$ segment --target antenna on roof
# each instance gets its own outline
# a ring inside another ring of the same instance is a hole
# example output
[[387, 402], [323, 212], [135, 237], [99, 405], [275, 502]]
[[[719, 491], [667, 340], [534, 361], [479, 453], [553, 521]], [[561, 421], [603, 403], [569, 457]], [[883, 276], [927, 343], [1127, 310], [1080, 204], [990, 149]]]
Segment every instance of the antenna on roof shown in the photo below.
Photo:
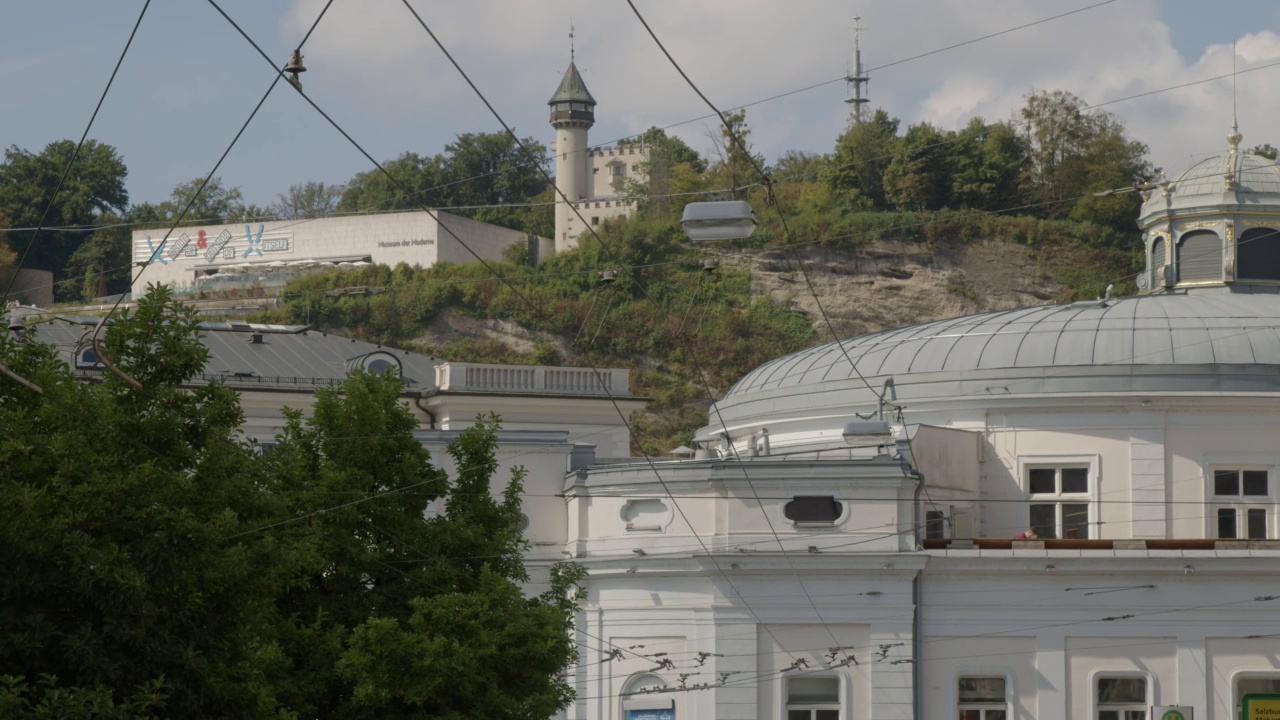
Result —
[[574, 42], [575, 34], [575, 29], [571, 17], [571, 28], [568, 36], [570, 40], [571, 59], [571, 63], [574, 62], [575, 54]]

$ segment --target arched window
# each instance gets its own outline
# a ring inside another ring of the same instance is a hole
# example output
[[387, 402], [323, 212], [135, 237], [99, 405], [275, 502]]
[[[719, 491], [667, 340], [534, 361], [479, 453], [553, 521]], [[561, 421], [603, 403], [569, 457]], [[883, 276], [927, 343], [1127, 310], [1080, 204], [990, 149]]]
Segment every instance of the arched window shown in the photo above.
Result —
[[1223, 277], [1222, 266], [1223, 250], [1221, 238], [1214, 231], [1198, 230], [1184, 234], [1178, 242], [1178, 283], [1222, 281]]
[[1167, 249], [1165, 239], [1161, 236], [1157, 236], [1153, 242], [1152, 247], [1152, 268], [1157, 271], [1167, 263]]
[[659, 716], [664, 712], [671, 714], [675, 707], [673, 693], [666, 689], [666, 682], [660, 677], [651, 673], [643, 673], [630, 677], [623, 687], [620, 697], [622, 704], [622, 719], [627, 720], [652, 716]]
[[1237, 279], [1280, 280], [1280, 231], [1270, 228], [1250, 228], [1241, 234], [1237, 242]]

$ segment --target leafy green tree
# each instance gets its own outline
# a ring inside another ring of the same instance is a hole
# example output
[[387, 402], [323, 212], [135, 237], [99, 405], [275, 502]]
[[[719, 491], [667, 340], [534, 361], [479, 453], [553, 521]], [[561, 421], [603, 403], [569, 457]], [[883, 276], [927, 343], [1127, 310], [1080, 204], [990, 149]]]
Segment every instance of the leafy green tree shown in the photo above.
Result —
[[[200, 192], [203, 177], [175, 185], [170, 198], [156, 205], [155, 209], [161, 222], [172, 225], [181, 215], [183, 224], [220, 224], [233, 221], [236, 217], [242, 217], [245, 207], [241, 190], [237, 187], [228, 188], [224, 186], [220, 177], [213, 177]], [[183, 216], [183, 210], [194, 196], [195, 200]]]
[[774, 179], [783, 182], [818, 182], [824, 178], [830, 163], [829, 156], [797, 150], [788, 150], [774, 164], [771, 171]]
[[417, 209], [425, 205], [430, 206], [444, 204], [439, 202], [434, 194], [443, 183], [443, 170], [440, 156], [428, 157], [411, 152], [407, 152], [392, 160], [383, 163], [383, 167], [396, 182], [389, 180], [386, 175], [376, 169], [358, 173], [344, 185], [345, 189], [337, 207], [339, 212], [367, 212]]
[[678, 137], [668, 135], [663, 129], [653, 126], [637, 137], [619, 141], [619, 146], [646, 145], [651, 146], [651, 158], [660, 157], [671, 164], [687, 163], [697, 173], [705, 172], [707, 168], [707, 162], [699, 153]]
[[1093, 199], [1092, 192], [1128, 186], [1149, 179], [1155, 171], [1146, 159], [1147, 145], [1126, 137], [1123, 124], [1113, 115], [1105, 112], [1088, 112], [1085, 102], [1067, 91], [1032, 93], [1020, 112], [1029, 159], [1025, 183], [1032, 190], [1032, 200], [1047, 203], [1042, 215], [1095, 221], [1118, 228], [1131, 228], [1140, 200], [1134, 193]]
[[397, 617], [380, 609], [356, 629], [338, 667], [343, 677], [354, 683], [353, 704], [367, 718], [438, 716], [543, 720], [567, 706], [573, 697], [571, 688], [558, 676], [578, 656], [571, 635], [581, 569], [564, 563], [552, 569], [548, 591], [538, 598], [525, 598], [518, 583], [529, 581], [521, 559], [525, 544], [519, 531], [523, 470], [516, 470], [499, 500], [492, 499], [490, 481], [495, 467], [497, 418], [490, 416], [462, 433], [448, 449], [459, 471], [446, 492], [444, 513], [431, 521], [429, 534], [436, 544], [428, 551], [412, 548], [434, 560], [433, 582], [411, 599], [408, 617]]
[[294, 219], [326, 217], [334, 213], [345, 190], [344, 186], [328, 184], [320, 181], [308, 181], [300, 184], [291, 185], [287, 192], [278, 195], [278, 200], [271, 208], [272, 214], [282, 218]]
[[518, 143], [507, 133], [464, 133], [446, 146], [442, 165], [444, 182], [448, 183], [446, 206], [484, 206], [473, 210], [458, 209], [451, 212], [498, 225], [525, 230], [535, 216], [544, 215], [553, 222], [553, 211], [548, 207], [491, 207], [497, 205], [513, 205], [530, 202], [551, 188], [540, 170], [546, 168], [547, 147], [530, 136]]
[[1268, 143], [1264, 143], [1255, 146], [1247, 152], [1275, 161], [1278, 156], [1278, 151], [1275, 147]]
[[853, 121], [837, 141], [827, 182], [856, 209], [887, 209], [884, 185], [884, 175], [895, 153], [898, 137], [899, 119], [891, 118], [883, 109], [877, 109], [870, 119], [862, 122]]
[[[15, 146], [8, 147], [0, 167], [0, 211], [8, 220], [10, 227], [34, 228], [49, 207], [45, 226], [62, 227], [93, 224], [100, 213], [111, 211], [123, 213], [128, 204], [128, 193], [125, 187], [127, 168], [114, 147], [90, 139], [85, 142], [60, 192], [54, 197], [59, 180], [71, 159], [76, 143], [70, 140], [60, 140], [49, 144], [37, 155]], [[84, 232], [74, 231], [42, 230], [26, 258], [24, 267], [52, 271], [58, 279], [64, 278], [67, 261], [84, 238]], [[34, 230], [9, 230], [6, 235], [11, 248], [21, 255], [32, 238]]]
[[993, 211], [1012, 207], [1021, 203], [1020, 185], [1028, 160], [1023, 144], [1012, 125], [1005, 122], [988, 124], [980, 118], [975, 118], [957, 134], [949, 151], [952, 167], [952, 203], [958, 207]]
[[274, 626], [274, 598], [290, 573], [289, 548], [276, 547], [271, 536], [239, 533], [279, 518], [282, 508], [260, 489], [263, 481], [253, 453], [235, 438], [242, 419], [235, 392], [216, 382], [183, 389], [207, 361], [195, 311], [172, 301], [166, 289], [158, 287], [104, 330], [103, 349], [125, 377], [108, 372], [98, 385], [79, 382], [52, 348], [0, 335], [0, 359], [44, 391], [41, 395], [7, 378], [0, 378], [0, 489], [7, 501], [0, 506], [0, 546], [5, 548], [5, 572], [0, 577], [0, 677], [0, 705], [16, 712], [4, 716], [105, 717], [150, 716], [160, 706], [167, 717], [274, 717], [278, 707], [267, 679], [278, 655], [264, 639]]
[[[522, 472], [511, 478], [500, 501], [491, 498], [490, 483], [495, 467], [496, 419], [483, 420], [462, 435], [448, 448], [459, 470], [453, 481], [431, 465], [429, 452], [415, 439], [416, 419], [400, 402], [403, 385], [397, 377], [356, 372], [339, 389], [319, 391], [310, 420], [294, 412], [268, 460], [295, 517], [314, 518], [283, 533], [290, 544], [319, 549], [305, 560], [305, 580], [280, 597], [279, 642], [294, 664], [280, 682], [281, 696], [300, 717], [371, 718], [449, 715], [460, 717], [548, 717], [568, 702], [569, 690], [557, 677], [575, 655], [566, 629], [574, 614], [568, 593], [580, 575], [564, 567], [553, 572], [554, 597], [524, 598], [518, 583], [529, 580], [521, 561], [525, 545], [519, 529]], [[442, 500], [443, 513], [424, 522], [429, 503]], [[515, 679], [505, 669], [512, 660], [523, 670]], [[369, 499], [334, 508], [344, 498]]]
[[531, 137], [522, 139], [525, 150], [507, 133], [464, 133], [446, 146], [443, 153], [430, 157], [408, 152], [383, 165], [396, 183], [377, 170], [359, 173], [348, 182], [337, 207], [338, 212], [351, 212], [445, 207], [452, 213], [499, 225], [547, 235], [554, 221], [550, 206], [514, 207], [519, 204], [535, 202], [542, 198], [550, 199], [549, 186], [539, 169], [546, 167], [546, 146]]
[[646, 145], [650, 147], [648, 159], [641, 163], [639, 178], [628, 178], [624, 193], [639, 202], [645, 213], [664, 218], [678, 216], [683, 210], [684, 204], [698, 198], [685, 194], [697, 192], [705, 186], [703, 175], [707, 168], [707, 161], [680, 138], [668, 135], [661, 128], [651, 127], [636, 138], [620, 141], [621, 146]]
[[[125, 224], [125, 218], [112, 213], [103, 213], [96, 219], [99, 225], [108, 226], [95, 229], [73, 253], [66, 266], [68, 276], [83, 279], [78, 288], [80, 299], [87, 300], [111, 294], [128, 292], [131, 282], [131, 228]], [[73, 289], [68, 283], [58, 288]]]
[[950, 175], [951, 168], [947, 134], [926, 121], [910, 127], [897, 144], [893, 156], [885, 170], [883, 179], [886, 202], [900, 210], [934, 210], [949, 206], [951, 199]]
[[745, 196], [744, 186], [758, 179], [755, 166], [763, 167], [765, 163], [762, 157], [752, 151], [750, 140], [751, 129], [746, 121], [745, 109], [728, 112], [725, 116], [728, 127], [723, 124], [719, 125], [717, 131], [708, 134], [712, 142], [715, 159], [707, 171], [710, 182], [714, 188], [731, 190], [731, 196], [735, 199]]

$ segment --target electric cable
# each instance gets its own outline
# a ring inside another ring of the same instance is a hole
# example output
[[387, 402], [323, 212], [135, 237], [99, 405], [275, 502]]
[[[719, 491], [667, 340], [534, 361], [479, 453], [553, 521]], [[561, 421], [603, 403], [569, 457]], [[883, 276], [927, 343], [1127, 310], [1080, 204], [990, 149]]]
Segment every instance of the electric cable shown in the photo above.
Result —
[[[215, 164], [205, 176], [200, 185], [187, 202], [170, 228], [165, 234], [156, 250], [142, 263], [138, 272], [130, 283], [131, 287], [136, 284], [146, 270], [162, 251], [174, 230], [180, 225], [183, 219], [237, 143], [279, 82], [284, 76], [284, 71], [280, 70]], [[297, 47], [298, 52], [304, 46], [334, 1], [328, 0]], [[119, 307], [125, 296], [121, 295], [104, 317], [104, 324]], [[102, 324], [99, 324], [93, 335], [93, 342], [96, 343]]]
[[96, 118], [112, 86], [120, 68], [130, 48], [142, 21], [149, 7], [151, 0], [145, 0], [142, 8], [93, 111], [80, 139], [76, 145], [68, 162], [31, 236], [18, 260], [13, 272], [0, 296], [0, 300], [7, 298], [19, 273], [47, 218], [84, 144]]

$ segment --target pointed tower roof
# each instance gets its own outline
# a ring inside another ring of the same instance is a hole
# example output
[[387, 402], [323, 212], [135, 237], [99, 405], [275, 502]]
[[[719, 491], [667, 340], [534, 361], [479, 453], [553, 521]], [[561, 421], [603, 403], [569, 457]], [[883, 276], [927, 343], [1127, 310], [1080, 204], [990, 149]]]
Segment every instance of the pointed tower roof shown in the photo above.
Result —
[[571, 61], [556, 91], [548, 102], [550, 104], [561, 102], [582, 102], [595, 106], [596, 102], [588, 90], [575, 64]]

